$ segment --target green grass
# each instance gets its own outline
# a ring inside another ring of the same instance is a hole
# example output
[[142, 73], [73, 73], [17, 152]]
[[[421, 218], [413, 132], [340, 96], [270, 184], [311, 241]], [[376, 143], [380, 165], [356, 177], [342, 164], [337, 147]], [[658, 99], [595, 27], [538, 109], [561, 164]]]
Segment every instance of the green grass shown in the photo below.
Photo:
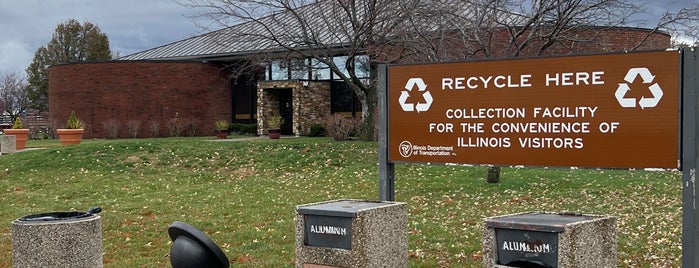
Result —
[[[203, 138], [163, 138], [131, 140], [88, 140], [77, 146], [57, 147], [58, 141], [30, 141], [28, 146], [46, 148], [0, 156], [0, 221], [5, 223], [0, 226], [0, 267], [11, 267], [10, 221], [25, 215], [53, 211], [84, 210], [92, 206], [102, 206], [103, 243], [105, 267], [169, 267], [168, 254], [170, 243], [166, 228], [174, 221], [184, 221], [202, 230], [221, 246], [235, 267], [294, 267], [294, 210], [297, 205], [336, 199], [377, 199], [377, 142], [335, 142], [326, 138], [307, 138], [272, 140], [264, 139], [242, 142], [211, 142]], [[619, 267], [679, 267], [681, 250], [681, 174], [676, 171], [580, 170], [529, 168], [503, 168], [501, 183], [489, 184], [485, 182], [486, 168], [419, 164], [397, 164], [396, 169], [396, 199], [409, 205], [409, 253], [411, 267], [481, 267], [481, 224], [484, 217], [530, 211], [567, 211], [618, 216]]]

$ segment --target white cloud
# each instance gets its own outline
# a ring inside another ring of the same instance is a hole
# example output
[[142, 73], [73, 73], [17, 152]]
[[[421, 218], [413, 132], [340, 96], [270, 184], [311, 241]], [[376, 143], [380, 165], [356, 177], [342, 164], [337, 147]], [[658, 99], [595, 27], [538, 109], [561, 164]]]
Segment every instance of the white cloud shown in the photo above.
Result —
[[24, 74], [26, 68], [30, 63], [36, 50], [48, 43], [57, 25], [71, 19], [75, 19], [81, 22], [88, 21], [98, 26], [108, 36], [112, 51], [118, 51], [121, 55], [125, 55], [179, 40], [198, 34], [202, 31], [185, 15], [193, 12], [171, 0], [116, 0], [24, 0], [20, 1], [8, 0], [0, 0], [0, 58], [0, 71], [13, 72]]
[[28, 62], [25, 66], [24, 62], [28, 59], [31, 61], [33, 57], [34, 51], [30, 51], [28, 44], [20, 41], [14, 40], [7, 40], [0, 43], [0, 73], [16, 73], [21, 76], [25, 76], [25, 70], [28, 65]]
[[[198, 11], [188, 9], [171, 0], [30, 0], [0, 0], [0, 70], [24, 74], [24, 70], [31, 62], [34, 52], [49, 41], [57, 25], [69, 19], [75, 19], [81, 22], [89, 21], [97, 25], [109, 37], [111, 49], [125, 55], [162, 45], [200, 34], [204, 31], [186, 16], [196, 14]], [[696, 4], [698, 0], [673, 0], [669, 2], [662, 0], [649, 1], [645, 0], [633, 0], [645, 3], [649, 13], [656, 13], [670, 8], [675, 9]], [[209, 25], [203, 18], [196, 18], [200, 25]]]

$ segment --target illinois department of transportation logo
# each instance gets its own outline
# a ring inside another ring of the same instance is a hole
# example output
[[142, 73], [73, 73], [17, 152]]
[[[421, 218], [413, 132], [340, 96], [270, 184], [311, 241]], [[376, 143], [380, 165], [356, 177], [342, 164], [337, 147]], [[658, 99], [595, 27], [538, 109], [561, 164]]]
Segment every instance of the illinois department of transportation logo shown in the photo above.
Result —
[[402, 141], [399, 145], [399, 152], [402, 157], [406, 158], [410, 157], [413, 153], [413, 145], [408, 141]]
[[[652, 74], [648, 68], [644, 67], [630, 68], [624, 78], [625, 83], [620, 83], [615, 93], [615, 96], [620, 105], [625, 108], [635, 108], [637, 103], [641, 109], [656, 107], [663, 96], [663, 92], [658, 83], [654, 83], [655, 75]], [[642, 97], [639, 99], [630, 97], [626, 97], [627, 93], [632, 90], [631, 84], [634, 90], [648, 90], [652, 96], [651, 98]], [[638, 81], [642, 82], [640, 83], [636, 82], [639, 77]]]
[[[419, 113], [428, 111], [433, 101], [433, 99], [429, 91], [427, 91], [427, 86], [422, 78], [409, 78], [405, 86], [405, 90], [401, 91], [401, 94], [398, 100], [402, 110], [406, 112], [411, 112], [415, 111]], [[412, 100], [418, 100], [414, 103], [408, 101], [409, 97]]]

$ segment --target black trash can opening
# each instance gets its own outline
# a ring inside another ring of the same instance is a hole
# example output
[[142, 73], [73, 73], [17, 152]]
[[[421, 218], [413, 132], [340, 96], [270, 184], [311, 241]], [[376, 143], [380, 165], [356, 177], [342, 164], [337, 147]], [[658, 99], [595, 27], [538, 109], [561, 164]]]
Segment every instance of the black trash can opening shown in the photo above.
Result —
[[173, 268], [188, 267], [194, 267], [229, 268], [229, 261], [224, 252], [205, 234], [194, 227], [184, 222], [176, 221], [171, 224], [168, 230], [168, 234], [173, 242], [170, 252], [170, 260]]
[[37, 214], [29, 215], [22, 217], [17, 220], [22, 221], [48, 221], [67, 220], [71, 220], [89, 217], [102, 211], [100, 207], [92, 207], [88, 211], [84, 212], [80, 212], [76, 211], [72, 212], [53, 212]]

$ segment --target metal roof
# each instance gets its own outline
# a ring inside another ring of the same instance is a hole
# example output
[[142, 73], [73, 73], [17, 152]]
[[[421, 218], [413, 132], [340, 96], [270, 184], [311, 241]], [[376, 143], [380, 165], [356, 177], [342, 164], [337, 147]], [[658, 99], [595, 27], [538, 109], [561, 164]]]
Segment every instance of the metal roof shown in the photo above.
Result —
[[321, 1], [321, 2], [301, 7], [291, 12], [287, 11], [271, 15], [258, 20], [243, 23], [219, 30], [185, 39], [118, 58], [115, 60], [204, 60], [226, 58], [239, 58], [248, 55], [262, 52], [287, 51], [291, 48], [319, 49], [308, 47], [308, 44], [323, 44], [326, 48], [342, 46], [347, 43], [347, 33], [337, 34], [333, 29], [346, 26], [333, 25], [333, 20], [329, 19], [333, 12], [332, 1]]
[[[336, 1], [320, 0], [311, 4], [293, 9], [283, 10], [265, 17], [255, 19], [225, 28], [128, 55], [115, 59], [121, 60], [219, 60], [238, 59], [277, 52], [286, 53], [294, 50], [333, 51], [352, 49], [350, 39], [355, 37], [355, 32], [370, 31], [362, 27], [374, 27], [370, 25], [352, 25], [350, 21], [344, 20], [340, 14], [347, 11], [338, 6]], [[416, 20], [405, 24], [416, 22], [429, 31], [438, 26], [431, 22], [432, 16], [443, 16], [438, 12], [433, 14], [429, 0], [425, 6], [413, 7], [408, 10], [397, 1], [387, 1], [381, 8], [386, 12], [385, 17], [404, 12], [410, 13]], [[464, 26], [478, 24], [479, 14], [474, 13], [474, 6], [448, 2], [442, 8], [449, 11], [453, 11]], [[523, 15], [495, 7], [500, 11], [496, 13], [498, 23], [514, 23], [527, 18]], [[356, 16], [362, 16], [366, 7], [360, 4], [355, 7]], [[361, 17], [357, 21], [362, 21]]]

